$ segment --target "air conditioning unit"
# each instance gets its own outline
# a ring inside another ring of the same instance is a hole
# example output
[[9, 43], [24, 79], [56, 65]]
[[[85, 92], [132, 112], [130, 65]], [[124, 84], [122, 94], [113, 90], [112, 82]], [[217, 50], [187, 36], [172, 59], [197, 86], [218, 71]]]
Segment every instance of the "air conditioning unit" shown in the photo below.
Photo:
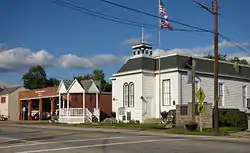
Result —
[[250, 98], [247, 98], [247, 108], [249, 108], [250, 110]]

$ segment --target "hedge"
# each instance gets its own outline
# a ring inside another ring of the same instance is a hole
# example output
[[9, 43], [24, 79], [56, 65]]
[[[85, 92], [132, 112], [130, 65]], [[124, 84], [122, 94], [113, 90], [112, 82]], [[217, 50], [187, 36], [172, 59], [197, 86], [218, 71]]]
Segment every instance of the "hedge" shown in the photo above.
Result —
[[219, 109], [219, 126], [223, 127], [228, 126], [235, 127], [239, 127], [245, 129], [247, 129], [248, 124], [247, 121], [247, 117], [246, 113], [241, 111], [238, 109]]

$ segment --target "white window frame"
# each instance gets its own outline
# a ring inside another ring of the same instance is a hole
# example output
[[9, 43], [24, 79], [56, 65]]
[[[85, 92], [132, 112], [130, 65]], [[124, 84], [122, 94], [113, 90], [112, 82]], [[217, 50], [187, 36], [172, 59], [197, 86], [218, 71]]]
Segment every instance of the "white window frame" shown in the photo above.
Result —
[[124, 83], [123, 88], [123, 103], [124, 107], [128, 107], [129, 101], [129, 84], [128, 83]]
[[[170, 106], [171, 104], [171, 80], [169, 79], [166, 79], [162, 80], [162, 105], [165, 106]], [[165, 87], [165, 84], [166, 86], [168, 82], [168, 87]]]
[[242, 103], [243, 107], [246, 107], [247, 103], [247, 87], [248, 86], [244, 85], [242, 87]]
[[220, 98], [220, 102], [219, 102], [218, 106], [224, 106], [224, 83], [220, 82], [219, 84], [218, 82], [218, 97]]
[[129, 84], [129, 98], [128, 107], [134, 107], [134, 84], [135, 83], [131, 82]]

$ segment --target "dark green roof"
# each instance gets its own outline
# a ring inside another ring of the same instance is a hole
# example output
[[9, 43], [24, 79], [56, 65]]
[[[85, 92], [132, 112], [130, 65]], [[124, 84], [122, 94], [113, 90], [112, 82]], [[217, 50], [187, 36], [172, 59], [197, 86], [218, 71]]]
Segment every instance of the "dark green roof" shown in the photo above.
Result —
[[[137, 58], [133, 58], [128, 60], [118, 71], [118, 73], [127, 72], [129, 71], [140, 70], [140, 69], [145, 70], [155, 71], [158, 70], [159, 60], [151, 57], [141, 57]], [[172, 69], [170, 68], [187, 69], [185, 66], [186, 63], [190, 57], [188, 56], [175, 54], [175, 55], [163, 57], [161, 59], [161, 70]], [[241, 70], [238, 74], [235, 70], [233, 66], [233, 63], [223, 62], [219, 61], [219, 74], [222, 75], [227, 75], [235, 77], [239, 77], [243, 78], [250, 79], [250, 66], [247, 66], [241, 65]], [[194, 56], [196, 63], [196, 71], [209, 73], [213, 73], [214, 61], [210, 59], [200, 58], [195, 58]]]

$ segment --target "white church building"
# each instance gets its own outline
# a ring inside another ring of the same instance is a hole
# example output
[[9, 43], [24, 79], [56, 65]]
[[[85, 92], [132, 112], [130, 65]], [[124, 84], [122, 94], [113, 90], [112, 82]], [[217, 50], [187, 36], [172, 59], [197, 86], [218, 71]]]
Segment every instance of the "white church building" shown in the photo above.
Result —
[[[112, 89], [113, 111], [116, 112], [116, 119], [121, 121], [138, 120], [141, 122], [148, 118], [159, 118], [161, 112], [176, 109], [176, 104], [186, 104], [192, 100], [192, 96], [191, 91], [192, 91], [191, 84], [187, 83], [187, 75], [189, 70], [186, 66], [186, 64], [190, 59], [190, 57], [186, 55], [176, 54], [161, 56], [160, 61], [160, 72], [159, 69], [159, 57], [153, 57], [152, 54], [153, 50], [151, 45], [142, 42], [142, 43], [132, 46], [133, 50], [133, 56], [111, 77], [112, 83]], [[237, 108], [241, 110], [250, 112], [250, 90], [247, 89], [250, 87], [250, 67], [246, 66], [240, 65], [240, 71], [236, 72], [232, 63], [220, 61], [219, 64], [219, 96], [221, 100], [218, 107], [227, 108]], [[213, 60], [199, 57], [193, 57], [196, 62], [196, 75], [195, 80], [196, 90], [201, 87], [207, 96], [204, 102], [213, 103], [213, 94], [214, 96], [213, 87]]]

